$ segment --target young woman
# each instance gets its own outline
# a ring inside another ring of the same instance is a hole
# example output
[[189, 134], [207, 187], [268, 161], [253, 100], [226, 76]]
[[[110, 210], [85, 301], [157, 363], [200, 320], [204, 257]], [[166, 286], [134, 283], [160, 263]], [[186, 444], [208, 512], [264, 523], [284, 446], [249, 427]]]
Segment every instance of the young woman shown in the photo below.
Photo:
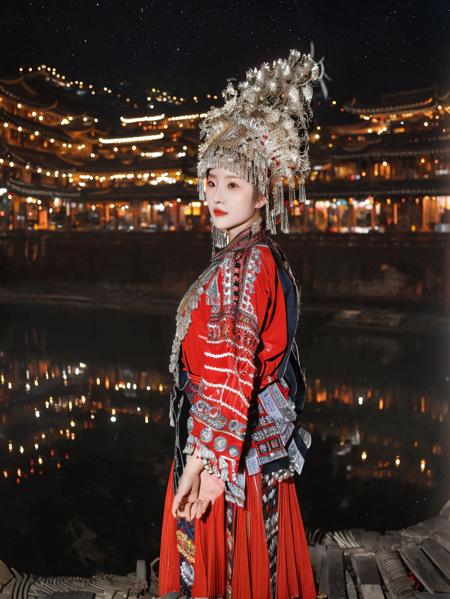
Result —
[[307, 390], [295, 339], [300, 309], [299, 287], [283, 253], [270, 235], [280, 220], [283, 232], [289, 232], [283, 184], [288, 181], [290, 202], [300, 181], [300, 198], [308, 169], [306, 119], [311, 95], [308, 86], [320, 75], [313, 59], [294, 50], [286, 61], [278, 61], [247, 73], [247, 81], [240, 85], [241, 95], [230, 84], [223, 96], [228, 97], [223, 109], [212, 109], [201, 126], [207, 140], [200, 146], [198, 170], [200, 199], [206, 199], [211, 217], [213, 241], [212, 261], [186, 293], [177, 311], [177, 328], [169, 367], [175, 380], [171, 401], [171, 423], [175, 428], [175, 454], [168, 481], [162, 525], [158, 590], [162, 598], [177, 597], [220, 599], [314, 599], [316, 593], [293, 475], [301, 472], [310, 437], [297, 423]]

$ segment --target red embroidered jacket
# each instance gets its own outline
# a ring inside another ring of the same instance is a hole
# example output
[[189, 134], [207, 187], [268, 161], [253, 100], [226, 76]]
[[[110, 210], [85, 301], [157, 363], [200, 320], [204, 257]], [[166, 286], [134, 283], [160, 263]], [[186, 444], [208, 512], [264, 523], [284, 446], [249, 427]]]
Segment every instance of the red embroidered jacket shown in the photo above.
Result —
[[182, 359], [192, 381], [200, 386], [193, 402], [187, 424], [189, 435], [184, 452], [191, 454], [196, 446], [199, 448], [207, 469], [231, 484], [236, 481], [249, 415], [249, 408], [258, 391], [277, 378], [277, 372], [287, 348], [287, 322], [285, 300], [274, 257], [269, 247], [263, 241], [246, 246], [239, 243], [249, 237], [249, 231], [245, 230], [229, 244], [231, 251], [223, 251], [223, 257], [207, 284], [196, 309], [192, 311], [190, 328], [182, 343]]

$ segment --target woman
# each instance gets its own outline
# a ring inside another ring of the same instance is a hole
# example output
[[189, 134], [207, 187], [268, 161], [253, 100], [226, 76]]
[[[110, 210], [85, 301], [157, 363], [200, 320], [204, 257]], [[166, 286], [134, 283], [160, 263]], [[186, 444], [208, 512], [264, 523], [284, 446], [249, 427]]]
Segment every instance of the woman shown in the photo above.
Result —
[[171, 423], [175, 428], [175, 454], [168, 481], [162, 526], [159, 578], [160, 597], [259, 599], [315, 598], [315, 586], [293, 476], [300, 473], [311, 437], [296, 422], [305, 400], [306, 385], [295, 340], [300, 308], [299, 287], [286, 259], [270, 235], [280, 221], [282, 230], [288, 233], [288, 207], [284, 201], [284, 184], [287, 180], [290, 205], [299, 186], [300, 199], [304, 198], [303, 184], [309, 169], [306, 117], [310, 116], [311, 82], [319, 78], [319, 69], [310, 56], [292, 50], [288, 59], [248, 71], [246, 81], [239, 85], [240, 94], [230, 83], [223, 94], [226, 100], [224, 107], [211, 109], [200, 127], [205, 140], [199, 147], [198, 175], [200, 199], [206, 199], [211, 216], [213, 238], [212, 261], [187, 292], [177, 310], [177, 328], [169, 367], [175, 380], [171, 401]]

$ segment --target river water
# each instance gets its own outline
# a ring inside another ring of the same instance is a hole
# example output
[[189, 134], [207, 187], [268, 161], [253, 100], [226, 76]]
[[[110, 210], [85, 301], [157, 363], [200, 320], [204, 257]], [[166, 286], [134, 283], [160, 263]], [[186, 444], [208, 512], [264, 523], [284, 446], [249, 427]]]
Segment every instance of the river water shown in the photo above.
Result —
[[[0, 305], [0, 557], [9, 567], [39, 575], [91, 575], [97, 572], [125, 574], [134, 570], [138, 558], [148, 562], [157, 557], [165, 488], [172, 455], [173, 431], [168, 422], [168, 398], [171, 386], [168, 361], [174, 329], [174, 315], [155, 315], [50, 306]], [[333, 326], [331, 312], [304, 312], [299, 328], [298, 342], [308, 381], [308, 399], [304, 412], [304, 425], [313, 433], [313, 443], [298, 486], [304, 523], [311, 531], [358, 527], [381, 531], [407, 526], [436, 514], [450, 496], [450, 469], [448, 397], [449, 377], [448, 351], [444, 337], [431, 330], [405, 334]]]

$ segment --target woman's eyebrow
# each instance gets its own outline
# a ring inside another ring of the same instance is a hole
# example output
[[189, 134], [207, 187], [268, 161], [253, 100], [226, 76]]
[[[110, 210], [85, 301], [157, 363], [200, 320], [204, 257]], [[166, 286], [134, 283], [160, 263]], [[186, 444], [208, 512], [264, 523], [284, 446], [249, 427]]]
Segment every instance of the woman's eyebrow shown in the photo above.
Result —
[[[240, 179], [240, 177], [239, 176], [231, 175], [225, 175], [224, 178], [229, 179], [233, 178], [236, 179]], [[213, 174], [208, 174], [209, 177], [217, 178], [217, 176]]]

